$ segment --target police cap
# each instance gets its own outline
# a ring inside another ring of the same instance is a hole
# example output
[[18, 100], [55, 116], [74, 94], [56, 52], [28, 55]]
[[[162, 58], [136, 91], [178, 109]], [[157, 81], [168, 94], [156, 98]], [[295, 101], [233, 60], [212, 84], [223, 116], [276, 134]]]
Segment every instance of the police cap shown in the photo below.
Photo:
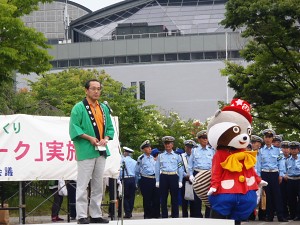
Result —
[[154, 157], [159, 154], [159, 150], [157, 148], [154, 148], [153, 150], [152, 148], [151, 155]]
[[291, 141], [289, 145], [290, 148], [293, 149], [297, 149], [298, 148], [299, 150], [300, 146], [300, 143], [296, 141]]
[[184, 145], [190, 147], [194, 147], [198, 145], [194, 142], [196, 141], [190, 140], [186, 140], [185, 142], [184, 140]]
[[266, 129], [262, 131], [262, 133], [264, 136], [268, 136], [273, 137], [276, 135], [275, 131], [271, 129]]
[[281, 148], [289, 148], [290, 142], [288, 141], [282, 141], [281, 144]]
[[273, 141], [277, 141], [282, 142], [282, 135], [275, 135], [273, 139]]
[[197, 138], [206, 137], [207, 137], [207, 130], [202, 130], [196, 134]]
[[150, 147], [151, 145], [149, 140], [145, 140], [142, 144], [141, 143], [140, 150], [142, 150], [147, 147]]
[[173, 142], [175, 141], [175, 138], [171, 136], [164, 136], [162, 139], [163, 144], [164, 143]]
[[251, 142], [261, 142], [259, 143], [263, 144], [263, 139], [260, 137], [256, 135], [251, 135]]
[[134, 150], [128, 147], [124, 146], [123, 148], [125, 152], [132, 153], [134, 152]]

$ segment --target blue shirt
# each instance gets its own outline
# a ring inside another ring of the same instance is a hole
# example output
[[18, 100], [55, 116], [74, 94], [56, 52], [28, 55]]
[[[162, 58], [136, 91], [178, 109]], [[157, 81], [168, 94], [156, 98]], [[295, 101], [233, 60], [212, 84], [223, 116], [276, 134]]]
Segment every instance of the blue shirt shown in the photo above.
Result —
[[165, 151], [157, 156], [157, 161], [155, 167], [155, 174], [156, 182], [159, 182], [160, 174], [160, 172], [177, 172], [177, 173], [179, 177], [179, 181], [182, 181], [183, 177], [183, 169], [181, 156], [177, 154], [172, 150], [169, 154], [167, 151]]
[[280, 149], [272, 145], [269, 147], [268, 147], [265, 145], [258, 151], [256, 167], [256, 171], [259, 176], [261, 176], [261, 172], [263, 169], [270, 170], [278, 170], [279, 172], [279, 176], [284, 176], [285, 169], [284, 165], [284, 161], [283, 158], [280, 153]]
[[[183, 177], [187, 176], [188, 175], [189, 175], [188, 167], [188, 163], [190, 159], [190, 156], [192, 155], [189, 155], [185, 152], [186, 153], [182, 153], [181, 155], [183, 163]], [[184, 157], [186, 159], [187, 165], [185, 165], [184, 160], [183, 161]]]
[[137, 162], [135, 169], [136, 177], [139, 177], [140, 175], [153, 176], [155, 173], [155, 166], [156, 162], [153, 156], [151, 155], [147, 156], [146, 154], [142, 154], [142, 155], [138, 157]]
[[291, 177], [296, 176], [300, 176], [300, 161], [299, 154], [297, 159], [295, 159], [291, 156], [287, 159], [286, 164], [286, 175], [290, 176]]
[[135, 175], [135, 167], [137, 162], [135, 161], [137, 160], [132, 159], [131, 156], [127, 156], [125, 157], [123, 156], [121, 160], [121, 166], [120, 175], [120, 179], [122, 179], [123, 169], [122, 170], [123, 161], [125, 166], [124, 171], [124, 177], [129, 176], [130, 176], [134, 177]]
[[212, 166], [212, 159], [215, 153], [215, 150], [209, 147], [208, 145], [203, 148], [201, 145], [198, 145], [198, 147], [192, 149], [192, 150], [188, 165], [189, 174], [192, 176], [195, 169], [202, 170], [210, 170]]

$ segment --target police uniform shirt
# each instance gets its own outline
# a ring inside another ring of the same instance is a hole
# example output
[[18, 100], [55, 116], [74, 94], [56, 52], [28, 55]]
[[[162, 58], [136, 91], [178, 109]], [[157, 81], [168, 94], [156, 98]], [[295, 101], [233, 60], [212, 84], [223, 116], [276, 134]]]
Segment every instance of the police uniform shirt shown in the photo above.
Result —
[[210, 170], [212, 166], [212, 159], [215, 153], [215, 151], [207, 145], [204, 149], [201, 145], [198, 145], [197, 148], [193, 148], [191, 154], [188, 165], [189, 169], [189, 174], [192, 175], [195, 169], [198, 170]]
[[300, 161], [299, 154], [297, 159], [294, 159], [291, 155], [286, 162], [286, 172], [287, 176], [291, 177], [300, 176]]
[[155, 167], [155, 174], [156, 182], [159, 182], [160, 176], [160, 172], [177, 172], [177, 173], [179, 177], [179, 181], [182, 181], [183, 177], [183, 173], [182, 160], [181, 156], [177, 154], [172, 150], [169, 154], [167, 151], [165, 151], [158, 156]]
[[138, 175], [153, 176], [155, 173], [155, 166], [156, 162], [153, 156], [151, 155], [147, 156], [146, 154], [142, 154], [142, 155], [138, 157], [137, 162], [136, 169], [136, 176]]
[[[186, 169], [184, 164], [183, 162], [184, 169], [183, 167], [183, 177], [186, 177], [189, 173], [188, 168], [188, 164], [186, 165], [187, 167]], [[189, 163], [190, 157], [192, 155], [188, 155], [185, 151], [185, 153], [182, 153], [181, 156], [183, 159], [185, 157], [187, 161], [187, 163]]]
[[279, 172], [279, 176], [284, 176], [285, 169], [284, 165], [284, 161], [280, 153], [280, 149], [271, 145], [272, 146], [268, 148], [265, 144], [259, 151], [259, 153], [257, 156], [257, 158], [256, 171], [259, 176], [261, 176], [261, 171], [264, 170], [278, 170]]
[[[133, 159], [129, 156], [125, 156], [127, 157], [122, 156], [121, 162], [121, 166], [122, 166], [124, 161], [126, 163], [124, 164], [126, 168], [126, 170], [124, 167], [124, 175], [125, 179], [127, 177], [134, 177], [135, 175], [136, 160]], [[123, 169], [121, 169], [120, 172], [120, 177], [122, 180]]]

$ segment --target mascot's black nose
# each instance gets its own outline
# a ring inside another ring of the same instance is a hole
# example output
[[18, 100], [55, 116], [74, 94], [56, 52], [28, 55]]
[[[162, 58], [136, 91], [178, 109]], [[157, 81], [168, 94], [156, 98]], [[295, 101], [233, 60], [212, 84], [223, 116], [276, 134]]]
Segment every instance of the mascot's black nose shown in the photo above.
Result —
[[244, 135], [243, 140], [247, 140], [247, 136], [245, 136]]

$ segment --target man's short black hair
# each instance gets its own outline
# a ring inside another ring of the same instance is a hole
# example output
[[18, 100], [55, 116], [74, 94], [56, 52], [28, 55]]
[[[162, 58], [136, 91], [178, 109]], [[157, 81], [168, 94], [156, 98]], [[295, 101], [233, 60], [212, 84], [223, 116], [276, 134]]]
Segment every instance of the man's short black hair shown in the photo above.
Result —
[[99, 80], [95, 79], [92, 79], [88, 80], [85, 84], [85, 89], [89, 89], [90, 85], [90, 81], [91, 82], [95, 81], [100, 83], [100, 87], [101, 86], [101, 82]]

